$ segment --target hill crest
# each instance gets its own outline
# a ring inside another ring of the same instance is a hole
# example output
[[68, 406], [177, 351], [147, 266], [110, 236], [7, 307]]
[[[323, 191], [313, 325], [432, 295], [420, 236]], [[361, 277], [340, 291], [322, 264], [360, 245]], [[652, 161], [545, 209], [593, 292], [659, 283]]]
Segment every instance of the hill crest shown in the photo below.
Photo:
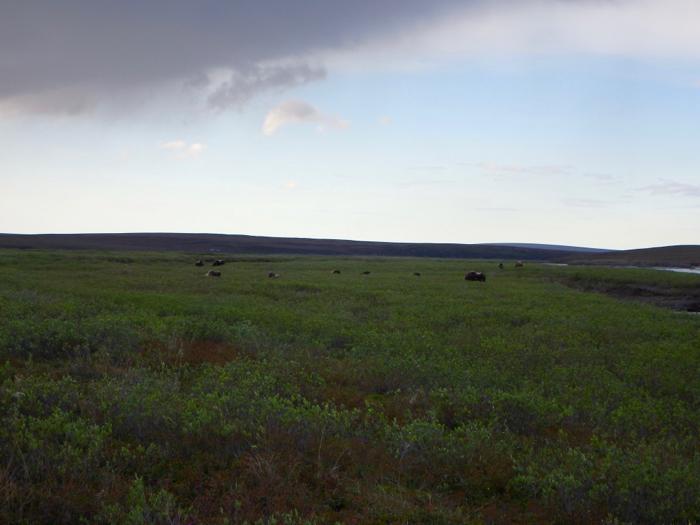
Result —
[[597, 250], [585, 248], [529, 244], [525, 245], [508, 243], [502, 244], [410, 243], [325, 239], [295, 238], [237, 235], [189, 233], [145, 233], [63, 234], [0, 234], [0, 248], [31, 249], [67, 249], [177, 251], [201, 253], [293, 254], [355, 256], [395, 256], [449, 258], [478, 258], [499, 259], [558, 260], [582, 251]]

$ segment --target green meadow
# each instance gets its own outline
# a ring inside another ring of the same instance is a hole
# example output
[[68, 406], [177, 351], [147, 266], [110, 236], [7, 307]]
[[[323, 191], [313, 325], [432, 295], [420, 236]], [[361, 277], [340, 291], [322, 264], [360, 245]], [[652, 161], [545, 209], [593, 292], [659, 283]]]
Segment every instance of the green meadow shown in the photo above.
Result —
[[[624, 282], [698, 291], [700, 276], [645, 270], [526, 265], [498, 270], [497, 262], [459, 260], [227, 256], [220, 279], [203, 276], [210, 266], [194, 267], [197, 256], [173, 253], [125, 253], [17, 251], [0, 250], [0, 523], [251, 524], [296, 524], [677, 523], [700, 523], [700, 316], [584, 290]], [[485, 271], [486, 283], [464, 281], [468, 270]]]

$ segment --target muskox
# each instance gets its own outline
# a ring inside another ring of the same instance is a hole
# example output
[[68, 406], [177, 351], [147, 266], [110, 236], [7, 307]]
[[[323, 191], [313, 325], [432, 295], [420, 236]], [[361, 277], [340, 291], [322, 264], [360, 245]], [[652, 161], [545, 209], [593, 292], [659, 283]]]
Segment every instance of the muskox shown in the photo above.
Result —
[[195, 266], [200, 267], [204, 266], [204, 262], [200, 259], [195, 262]]
[[216, 259], [212, 264], [212, 266], [221, 266], [225, 264], [225, 262], [224, 260]]
[[281, 276], [277, 273], [273, 272], [268, 272], [268, 278], [278, 278]]
[[221, 277], [221, 272], [219, 271], [213, 270], [209, 270], [205, 275], [208, 277]]
[[363, 270], [362, 275], [370, 275], [371, 272], [369, 271], [364, 271]]
[[335, 274], [341, 274], [341, 271], [337, 269], [335, 269], [330, 273]]
[[465, 276], [465, 280], [472, 281], [476, 281], [485, 282], [486, 280], [486, 275], [481, 272], [473, 271], [469, 271]]
[[420, 277], [421, 275], [421, 273], [419, 272], [414, 272], [413, 275], [417, 277]]
[[504, 269], [504, 265], [502, 262], [498, 264], [498, 268], [502, 270]]
[[515, 263], [515, 267], [518, 268], [523, 267], [524, 265], [523, 261], [518, 261]]

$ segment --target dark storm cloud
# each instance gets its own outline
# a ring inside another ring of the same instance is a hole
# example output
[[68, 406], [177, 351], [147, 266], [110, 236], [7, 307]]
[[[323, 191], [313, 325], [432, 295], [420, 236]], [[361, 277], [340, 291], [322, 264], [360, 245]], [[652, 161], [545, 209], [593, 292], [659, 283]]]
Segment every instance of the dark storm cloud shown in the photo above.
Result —
[[322, 67], [306, 63], [304, 57], [311, 52], [352, 46], [428, 20], [455, 6], [463, 6], [468, 2], [456, 0], [267, 0], [186, 0], [3, 0], [0, 4], [0, 102], [14, 101], [36, 111], [78, 112], [88, 107], [91, 100], [119, 92], [176, 81], [193, 85], [206, 85], [206, 72], [218, 68], [230, 70], [230, 78], [214, 88], [208, 102], [216, 108], [240, 105], [259, 91], [316, 80], [325, 76]]

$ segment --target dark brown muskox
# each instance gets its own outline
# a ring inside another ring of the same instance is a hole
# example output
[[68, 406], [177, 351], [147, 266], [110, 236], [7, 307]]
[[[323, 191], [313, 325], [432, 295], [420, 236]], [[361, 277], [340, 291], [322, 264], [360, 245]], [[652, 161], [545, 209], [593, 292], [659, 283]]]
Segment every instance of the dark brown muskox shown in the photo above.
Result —
[[341, 271], [337, 269], [335, 269], [330, 273], [335, 274], [341, 274]]
[[363, 270], [362, 275], [370, 275], [371, 272], [369, 271], [364, 271]]
[[208, 277], [221, 277], [221, 272], [219, 271], [213, 270], [209, 270], [205, 275]]
[[273, 272], [268, 272], [268, 278], [278, 278], [281, 276], [277, 273]]
[[204, 262], [200, 259], [195, 262], [195, 266], [200, 267], [204, 266]]
[[414, 272], [413, 275], [419, 277], [421, 276], [421, 273], [419, 272]]
[[485, 282], [486, 280], [486, 276], [482, 272], [470, 271], [465, 276], [465, 280], [472, 281], [476, 281]]
[[224, 260], [216, 259], [212, 264], [212, 266], [221, 266], [225, 264], [225, 262]]
[[504, 266], [502, 262], [500, 264], [499, 262], [498, 268], [502, 270], [503, 268], [504, 270]]

